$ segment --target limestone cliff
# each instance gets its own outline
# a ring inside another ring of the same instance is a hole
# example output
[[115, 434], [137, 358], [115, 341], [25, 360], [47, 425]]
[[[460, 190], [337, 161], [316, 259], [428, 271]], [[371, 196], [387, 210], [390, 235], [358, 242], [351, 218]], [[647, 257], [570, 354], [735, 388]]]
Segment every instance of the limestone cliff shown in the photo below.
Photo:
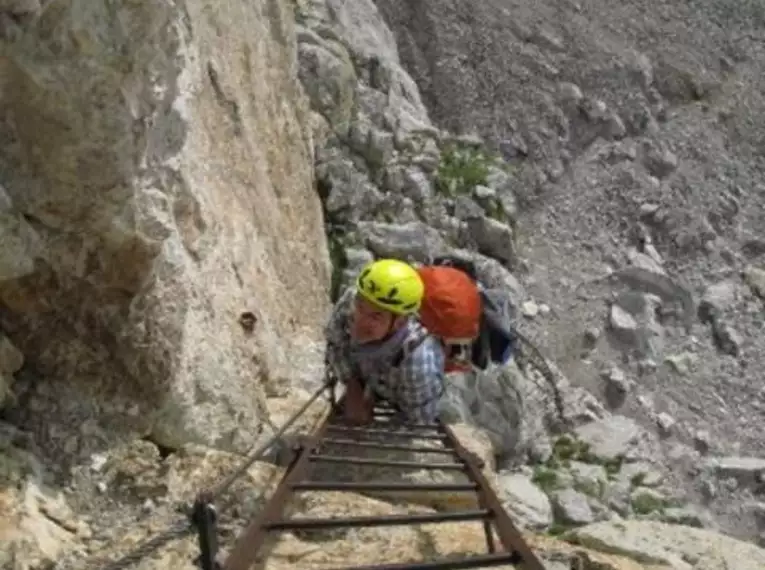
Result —
[[[286, 1], [174, 2], [163, 0], [120, 3], [86, 0], [4, 4], [0, 100], [0, 329], [26, 357], [26, 369], [11, 389], [26, 426], [33, 426], [50, 447], [85, 453], [118, 434], [147, 435], [169, 448], [190, 440], [234, 449], [246, 447], [261, 427], [265, 382], [306, 381], [320, 375], [323, 359], [318, 343], [328, 308], [329, 267], [320, 204], [313, 185], [313, 154], [307, 100], [294, 72], [296, 45], [290, 8]], [[8, 384], [10, 370], [0, 369]]]

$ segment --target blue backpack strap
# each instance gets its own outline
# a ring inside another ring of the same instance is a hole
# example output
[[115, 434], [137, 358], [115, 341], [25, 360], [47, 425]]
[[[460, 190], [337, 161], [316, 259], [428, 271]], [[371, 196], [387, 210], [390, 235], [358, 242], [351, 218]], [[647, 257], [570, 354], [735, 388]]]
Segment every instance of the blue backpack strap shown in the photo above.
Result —
[[404, 341], [399, 351], [394, 358], [391, 364], [394, 368], [398, 368], [401, 364], [406, 356], [411, 353], [425, 341], [429, 336], [427, 332], [424, 328], [421, 328]]
[[486, 368], [490, 362], [505, 363], [511, 358], [515, 350], [517, 338], [513, 324], [515, 316], [515, 311], [510, 296], [506, 293], [497, 289], [488, 289], [481, 287], [481, 294], [483, 305], [482, 321], [478, 339], [474, 342], [473, 359], [474, 364], [480, 368]]

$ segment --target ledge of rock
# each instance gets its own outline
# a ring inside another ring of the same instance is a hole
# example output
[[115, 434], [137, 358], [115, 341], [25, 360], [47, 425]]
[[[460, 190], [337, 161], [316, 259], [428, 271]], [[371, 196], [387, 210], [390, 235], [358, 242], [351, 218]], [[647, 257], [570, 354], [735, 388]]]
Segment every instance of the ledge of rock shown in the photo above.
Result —
[[570, 538], [580, 544], [599, 550], [627, 556], [645, 564], [663, 564], [677, 570], [717, 570], [725, 568], [740, 570], [758, 570], [765, 567], [765, 550], [746, 542], [706, 530], [658, 522], [636, 521], [626, 521], [597, 523], [571, 532]]
[[[147, 434], [169, 448], [191, 440], [223, 448], [244, 449], [261, 428], [264, 381], [306, 381], [322, 374], [321, 331], [328, 309], [329, 266], [320, 201], [313, 189], [313, 155], [308, 101], [293, 69], [296, 47], [291, 9], [287, 1], [265, 3], [236, 1], [213, 8], [197, 0], [177, 4], [154, 0], [110, 6], [106, 3], [75, 0], [50, 3], [29, 22], [17, 18], [22, 34], [6, 34], [0, 65], [2, 112], [0, 163], [4, 176], [0, 199], [0, 326], [30, 362], [24, 393], [27, 425], [35, 424], [52, 447], [87, 454], [118, 434]], [[7, 384], [9, 371], [2, 368], [0, 386]], [[249, 327], [239, 324], [241, 314], [248, 313]]]

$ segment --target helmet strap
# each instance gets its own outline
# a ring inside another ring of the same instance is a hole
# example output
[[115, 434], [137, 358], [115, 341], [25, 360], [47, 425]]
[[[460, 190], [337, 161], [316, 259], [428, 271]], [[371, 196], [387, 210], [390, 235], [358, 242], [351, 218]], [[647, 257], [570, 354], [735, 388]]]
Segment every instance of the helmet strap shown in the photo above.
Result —
[[394, 335], [397, 330], [395, 326], [396, 321], [400, 316], [394, 313], [390, 313], [391, 317], [389, 324], [388, 329], [384, 336], [382, 340], [385, 341], [389, 339]]

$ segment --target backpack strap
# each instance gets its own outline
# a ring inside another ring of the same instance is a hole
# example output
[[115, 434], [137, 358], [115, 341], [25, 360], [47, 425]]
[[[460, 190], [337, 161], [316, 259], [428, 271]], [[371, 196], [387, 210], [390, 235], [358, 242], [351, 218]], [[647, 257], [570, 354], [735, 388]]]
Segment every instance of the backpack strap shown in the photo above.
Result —
[[481, 294], [483, 305], [482, 319], [478, 337], [473, 346], [473, 362], [478, 368], [485, 369], [492, 362], [502, 363], [506, 362], [515, 350], [517, 340], [514, 325], [514, 309], [507, 295], [495, 289], [488, 289], [481, 287]]
[[411, 336], [404, 342], [392, 361], [392, 367], [397, 368], [402, 364], [403, 360], [425, 341], [429, 335], [424, 329]]

